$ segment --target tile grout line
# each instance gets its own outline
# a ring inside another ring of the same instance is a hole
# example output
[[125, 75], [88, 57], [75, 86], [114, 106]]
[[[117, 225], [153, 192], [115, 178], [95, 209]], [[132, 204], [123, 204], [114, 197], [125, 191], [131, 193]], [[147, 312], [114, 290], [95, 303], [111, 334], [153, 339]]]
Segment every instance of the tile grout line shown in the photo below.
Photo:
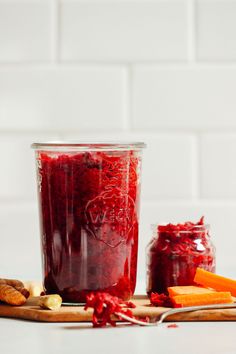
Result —
[[[196, 134], [207, 134], [228, 136], [228, 135], [232, 136], [236, 138], [236, 127], [230, 126], [224, 129], [220, 127], [216, 129], [208, 129], [210, 128], [200, 130], [196, 129], [180, 129], [156, 128], [155, 131], [150, 129], [146, 130], [135, 130], [133, 129], [128, 132], [134, 135], [140, 135], [140, 134], [157, 138], [169, 136], [169, 137], [182, 136], [192, 136]], [[66, 135], [75, 133], [81, 133], [86, 136], [91, 134], [91, 130], [86, 130], [82, 131], [78, 129], [70, 130], [61, 129], [56, 131], [51, 129], [23, 129], [11, 128], [7, 129], [1, 128], [0, 131], [0, 136], [11, 135], [16, 135], [21, 136], [26, 135], [30, 136], [32, 134], [37, 134], [41, 135], [45, 134], [52, 135], [50, 134], [57, 135]], [[112, 129], [98, 134], [103, 134], [108, 135], [113, 133], [117, 133], [117, 130]], [[97, 131], [93, 129], [93, 133], [97, 133]], [[128, 125], [125, 120], [124, 125]], [[128, 111], [127, 107], [124, 111], [126, 110]]]
[[51, 0], [50, 4], [51, 6], [50, 5], [51, 31], [51, 64], [58, 63], [59, 61], [59, 9], [60, 3], [59, 5], [58, 0]]
[[[144, 60], [146, 61], [137, 60], [131, 63], [123, 61], [114, 61], [106, 60], [102, 61], [96, 60], [90, 60], [86, 61], [82, 60], [78, 61], [62, 61], [58, 60], [58, 62], [54, 61], [58, 68], [72, 69], [73, 68], [94, 68], [92, 67], [101, 68], [107, 67], [112, 68], [120, 68], [125, 66], [129, 66], [146, 67], [162, 69], [189, 69], [190, 63], [192, 69], [198, 69], [202, 70], [206, 69], [210, 70], [213, 69], [236, 70], [236, 61], [233, 60], [229, 61], [222, 61], [204, 60], [192, 61], [190, 60], [182, 62], [176, 61]], [[29, 61], [24, 61], [9, 62], [1, 61], [0, 64], [0, 70], [5, 69], [21, 69], [46, 69], [50, 68], [50, 62], [46, 60], [44, 61], [41, 60], [37, 61]], [[53, 30], [54, 34], [50, 36], [56, 39], [57, 44], [53, 43], [53, 48], [51, 48], [51, 57], [59, 58], [59, 29], [57, 34]], [[191, 55], [192, 59], [194, 57], [192, 53]], [[50, 41], [54, 42], [54, 39]]]
[[187, 13], [188, 19], [188, 32], [187, 30], [188, 36], [188, 40], [187, 38], [188, 44], [188, 62], [191, 64], [196, 62], [196, 20], [197, 22], [196, 15], [197, 17], [196, 8], [196, 1], [194, 0], [188, 0], [187, 10], [188, 14]]
[[170, 199], [158, 198], [151, 200], [152, 199], [143, 198], [142, 201], [142, 205], [148, 206], [161, 207], [175, 207], [184, 206], [182, 207], [191, 206], [201, 206], [201, 207], [205, 206], [218, 207], [232, 207], [236, 208], [236, 199], [234, 198], [230, 199], [224, 198], [211, 198], [213, 199], [208, 198], [196, 199], [197, 200], [189, 199]]

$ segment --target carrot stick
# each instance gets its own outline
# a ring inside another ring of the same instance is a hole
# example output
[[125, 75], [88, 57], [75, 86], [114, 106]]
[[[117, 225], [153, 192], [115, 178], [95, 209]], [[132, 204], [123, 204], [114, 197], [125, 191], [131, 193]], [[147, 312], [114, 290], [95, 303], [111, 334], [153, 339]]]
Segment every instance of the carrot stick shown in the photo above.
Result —
[[180, 295], [199, 294], [206, 294], [211, 293], [216, 291], [202, 287], [196, 286], [174, 286], [172, 287], [168, 287], [168, 292], [170, 297], [172, 297]]
[[218, 275], [204, 270], [200, 268], [197, 268], [196, 273], [194, 278], [194, 282], [201, 285], [205, 287], [208, 287], [218, 291], [229, 291], [234, 296], [236, 296], [236, 280], [235, 280]]
[[212, 304], [216, 304], [233, 303], [233, 299], [230, 292], [211, 292], [213, 293], [203, 294], [198, 294], [178, 295], [173, 297], [172, 299], [174, 303], [175, 307], [183, 307], [196, 306]]

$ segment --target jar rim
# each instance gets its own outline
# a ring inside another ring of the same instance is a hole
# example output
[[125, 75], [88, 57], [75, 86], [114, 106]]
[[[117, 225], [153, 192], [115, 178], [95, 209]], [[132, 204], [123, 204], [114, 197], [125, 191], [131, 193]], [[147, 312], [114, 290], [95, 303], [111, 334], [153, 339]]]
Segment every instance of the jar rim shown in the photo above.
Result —
[[143, 142], [112, 141], [84, 141], [56, 141], [36, 142], [31, 144], [31, 148], [35, 150], [53, 151], [57, 150], [58, 151], [69, 151], [67, 150], [76, 151], [84, 151], [84, 150], [88, 151], [119, 150], [140, 150], [146, 148], [146, 144]]
[[[210, 229], [210, 224], [204, 224], [202, 225], [194, 225], [191, 229], [187, 230], [169, 230], [165, 231], [166, 233], [171, 234], [181, 234], [179, 235], [186, 234], [192, 232], [196, 233], [200, 233], [206, 230], [207, 231], [211, 230]], [[157, 233], [158, 229], [157, 231], [158, 226], [166, 226], [169, 224], [167, 223], [159, 223], [157, 224], [151, 224], [151, 227], [152, 231]]]

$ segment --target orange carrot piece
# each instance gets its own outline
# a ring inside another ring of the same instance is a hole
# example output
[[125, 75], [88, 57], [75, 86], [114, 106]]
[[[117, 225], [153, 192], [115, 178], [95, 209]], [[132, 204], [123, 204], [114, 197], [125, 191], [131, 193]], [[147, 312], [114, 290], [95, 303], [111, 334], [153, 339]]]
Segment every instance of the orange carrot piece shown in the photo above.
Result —
[[206, 294], [210, 293], [215, 292], [214, 290], [202, 287], [196, 286], [174, 286], [172, 287], [168, 287], [168, 292], [170, 297], [172, 297], [180, 295], [199, 294]]
[[217, 291], [229, 291], [234, 296], [236, 296], [236, 280], [235, 280], [228, 278], [212, 273], [200, 268], [197, 268], [196, 273], [194, 278], [194, 282], [203, 286], [211, 288]]
[[196, 306], [212, 304], [216, 304], [233, 303], [233, 299], [230, 292], [211, 292], [213, 293], [203, 294], [198, 294], [178, 295], [173, 297], [172, 299], [174, 303], [175, 307], [183, 307]]

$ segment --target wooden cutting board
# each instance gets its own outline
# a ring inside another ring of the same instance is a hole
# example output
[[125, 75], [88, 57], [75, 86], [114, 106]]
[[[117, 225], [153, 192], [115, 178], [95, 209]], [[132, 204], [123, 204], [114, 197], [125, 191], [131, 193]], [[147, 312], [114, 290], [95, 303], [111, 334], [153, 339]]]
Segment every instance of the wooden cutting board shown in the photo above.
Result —
[[[82, 306], [63, 306], [57, 311], [46, 310], [39, 307], [25, 304], [26, 305], [20, 307], [1, 304], [0, 307], [0, 317], [4, 317], [20, 319], [43, 322], [87, 322], [92, 320], [92, 308], [85, 312]], [[204, 310], [173, 315], [167, 318], [166, 321], [236, 321], [236, 308], [234, 309]], [[161, 316], [159, 315], [168, 310], [167, 308], [156, 307], [150, 306], [149, 300], [144, 296], [136, 296], [132, 301], [136, 304], [136, 308], [132, 310], [134, 315], [140, 318], [146, 317], [155, 318]]]

